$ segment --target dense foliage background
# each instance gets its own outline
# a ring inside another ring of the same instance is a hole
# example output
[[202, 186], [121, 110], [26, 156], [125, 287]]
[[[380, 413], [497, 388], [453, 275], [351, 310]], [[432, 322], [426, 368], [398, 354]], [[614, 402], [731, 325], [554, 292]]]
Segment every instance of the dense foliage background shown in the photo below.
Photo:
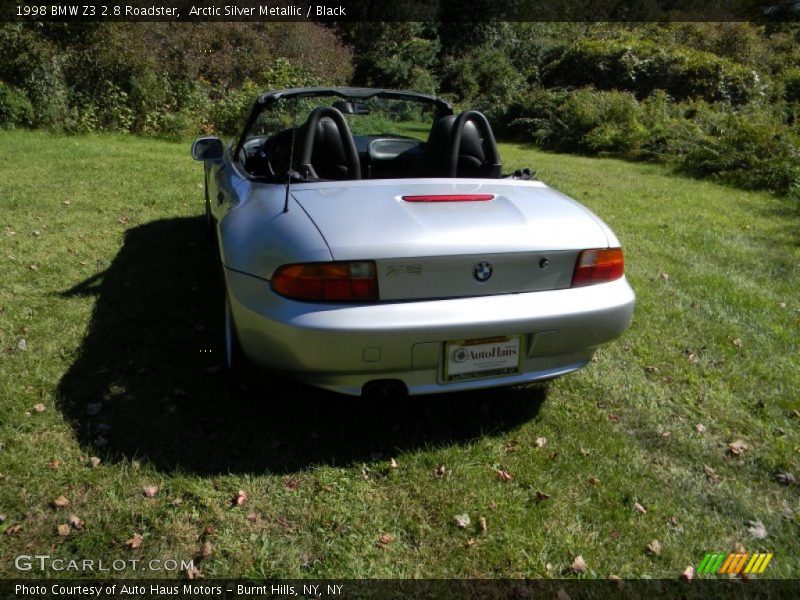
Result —
[[45, 24], [3, 24], [0, 28], [0, 51], [6, 59], [0, 63], [0, 126], [80, 131], [111, 130], [180, 138], [201, 133], [236, 131], [258, 91], [297, 85], [332, 84], [378, 85], [436, 93], [452, 99], [459, 108], [477, 108], [487, 113], [500, 139], [530, 142], [547, 149], [592, 154], [609, 154], [636, 160], [668, 161], [691, 175], [710, 176], [746, 188], [768, 189], [783, 195], [800, 196], [800, 27], [796, 24], [702, 23], [644, 24], [526, 23], [359, 23], [332, 28], [310, 23], [225, 23], [181, 24], [93, 23], [77, 25]]

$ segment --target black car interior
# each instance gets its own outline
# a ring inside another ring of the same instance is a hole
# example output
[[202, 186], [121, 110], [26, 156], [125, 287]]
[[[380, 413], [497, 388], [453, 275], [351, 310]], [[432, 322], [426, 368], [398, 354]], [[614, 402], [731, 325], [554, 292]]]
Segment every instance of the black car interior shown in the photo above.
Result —
[[266, 139], [255, 139], [245, 146], [245, 170], [253, 176], [267, 178], [273, 181], [286, 181], [290, 160], [293, 164], [292, 179], [302, 181], [376, 179], [389, 178], [431, 178], [435, 177], [500, 178], [502, 168], [494, 135], [486, 117], [478, 111], [465, 111], [458, 115], [441, 116], [433, 124], [426, 142], [400, 135], [352, 135], [344, 114], [358, 114], [351, 103], [337, 102], [332, 106], [322, 106], [313, 110], [304, 124], [296, 128], [284, 130]]

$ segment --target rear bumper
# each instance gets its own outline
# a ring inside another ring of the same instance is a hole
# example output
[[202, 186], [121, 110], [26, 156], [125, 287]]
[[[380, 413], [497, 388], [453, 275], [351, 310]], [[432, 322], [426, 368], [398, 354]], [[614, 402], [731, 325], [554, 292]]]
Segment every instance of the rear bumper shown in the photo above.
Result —
[[[398, 379], [403, 381], [412, 395], [507, 385], [550, 378], [578, 369], [589, 361], [596, 347], [619, 336], [630, 324], [635, 300], [633, 291], [624, 278], [610, 283], [580, 288], [483, 297], [357, 305], [318, 304], [292, 301], [275, 294], [264, 280], [226, 269], [227, 284], [235, 324], [244, 353], [254, 362], [265, 367], [281, 370], [308, 383], [347, 394], [360, 394], [363, 384], [376, 379]], [[525, 351], [520, 373], [511, 376], [447, 383], [442, 382], [442, 364], [445, 341], [517, 334], [523, 335]]]

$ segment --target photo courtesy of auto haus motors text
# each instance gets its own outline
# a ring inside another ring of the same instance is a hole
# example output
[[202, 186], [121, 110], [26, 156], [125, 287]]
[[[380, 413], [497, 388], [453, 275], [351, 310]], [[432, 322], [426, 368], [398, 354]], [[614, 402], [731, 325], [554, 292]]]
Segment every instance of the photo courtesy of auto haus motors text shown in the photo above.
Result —
[[43, 584], [29, 583], [15, 583], [13, 590], [17, 598], [29, 597], [66, 598], [116, 598], [137, 597], [160, 598], [173, 596], [182, 598], [195, 597], [211, 598], [219, 596], [275, 598], [273, 599], [298, 597], [309, 598], [334, 598], [344, 595], [345, 584], [325, 583], [302, 583], [294, 584], [280, 583], [261, 585], [254, 583], [167, 583], [145, 583], [131, 582], [109, 583], [91, 583], [61, 582]]

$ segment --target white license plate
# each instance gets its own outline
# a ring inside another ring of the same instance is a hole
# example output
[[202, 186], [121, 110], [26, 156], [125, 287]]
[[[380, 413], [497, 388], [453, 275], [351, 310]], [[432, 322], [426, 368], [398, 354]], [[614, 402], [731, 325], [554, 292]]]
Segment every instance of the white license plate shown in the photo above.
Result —
[[453, 382], [479, 378], [501, 376], [519, 373], [522, 354], [521, 336], [498, 336], [500, 337], [452, 341], [445, 344], [444, 382]]

